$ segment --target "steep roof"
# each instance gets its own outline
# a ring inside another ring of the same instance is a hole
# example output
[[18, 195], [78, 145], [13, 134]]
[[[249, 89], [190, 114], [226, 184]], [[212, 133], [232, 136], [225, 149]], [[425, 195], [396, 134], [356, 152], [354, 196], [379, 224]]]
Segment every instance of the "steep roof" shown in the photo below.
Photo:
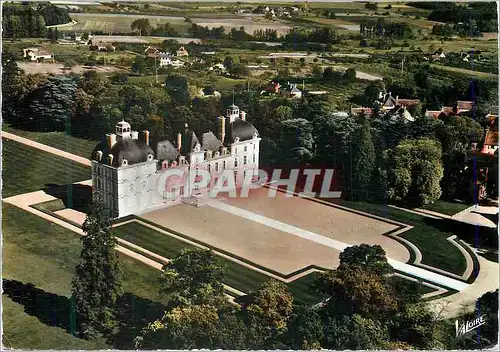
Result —
[[254, 133], [259, 136], [257, 129], [250, 123], [237, 118], [230, 124], [230, 144], [234, 141], [237, 136], [241, 142], [247, 140], [253, 139]]
[[137, 139], [125, 138], [116, 142], [111, 149], [108, 146], [107, 142], [105, 141], [97, 145], [92, 154], [92, 160], [96, 160], [98, 151], [103, 151], [103, 162], [107, 162], [109, 153], [113, 155], [113, 161], [112, 166], [116, 167], [121, 166], [125, 159], [129, 165], [147, 161], [148, 155], [154, 155], [153, 149], [143, 141]]
[[159, 142], [158, 142], [156, 146], [156, 158], [159, 160], [163, 160], [172, 161], [177, 159], [177, 158], [180, 154], [178, 151], [170, 141], [166, 140], [163, 141]]
[[437, 119], [439, 116], [443, 111], [441, 110], [435, 111], [431, 110], [427, 110], [425, 113], [425, 116], [431, 118]]
[[222, 142], [217, 138], [213, 132], [209, 131], [209, 132], [204, 133], [201, 138], [202, 141], [201, 146], [204, 149], [214, 151], [218, 150], [222, 145]]
[[472, 109], [474, 102], [472, 101], [457, 101], [457, 110], [461, 110], [466, 111], [472, 110]]

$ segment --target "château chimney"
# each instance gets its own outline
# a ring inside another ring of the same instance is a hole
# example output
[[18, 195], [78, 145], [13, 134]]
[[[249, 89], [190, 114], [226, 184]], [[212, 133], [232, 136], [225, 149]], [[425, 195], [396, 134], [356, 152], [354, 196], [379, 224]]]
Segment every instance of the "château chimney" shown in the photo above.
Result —
[[110, 149], [115, 145], [116, 141], [116, 134], [112, 134], [114, 133], [110, 134], [106, 134], [107, 142], [109, 150]]
[[148, 146], [150, 143], [150, 132], [148, 130], [144, 130], [143, 133], [143, 137], [144, 141]]
[[108, 161], [110, 166], [114, 165], [113, 164], [114, 155], [113, 154], [109, 154], [108, 157]]
[[219, 116], [218, 118], [219, 132], [219, 136], [218, 136], [221, 142], [224, 143], [225, 135], [225, 117], [223, 116]]
[[395, 105], [398, 105], [399, 97], [400, 96], [396, 95], [396, 100]]
[[241, 120], [245, 121], [246, 119], [246, 112], [244, 111], [240, 111], [240, 116]]
[[97, 153], [97, 161], [101, 162], [102, 160], [103, 153], [100, 149]]
[[177, 135], [177, 148], [179, 152], [180, 152], [182, 145], [182, 135], [183, 134], [179, 133]]

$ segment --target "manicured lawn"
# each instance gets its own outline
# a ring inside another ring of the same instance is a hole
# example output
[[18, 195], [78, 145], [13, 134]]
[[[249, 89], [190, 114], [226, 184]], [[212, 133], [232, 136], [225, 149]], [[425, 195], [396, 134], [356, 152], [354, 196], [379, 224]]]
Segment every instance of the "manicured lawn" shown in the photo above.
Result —
[[72, 161], [22, 144], [14, 141], [8, 140], [4, 138], [2, 141], [3, 147], [3, 198], [28, 192], [36, 191], [44, 188], [50, 184], [63, 185], [90, 179], [90, 168]]
[[438, 230], [436, 227], [430, 225], [426, 217], [392, 208], [385, 205], [360, 202], [340, 201], [340, 204], [355, 209], [363, 211], [389, 219], [402, 222], [414, 226], [414, 228], [399, 235], [399, 236], [408, 240], [418, 247], [422, 254], [422, 263], [460, 275], [462, 275], [466, 268], [466, 262], [465, 258], [459, 249], [446, 239], [453, 234]]
[[[142, 225], [136, 222], [132, 222], [115, 228], [116, 236], [170, 259], [176, 256], [184, 249], [189, 248], [194, 248], [191, 245]], [[224, 283], [243, 292], [248, 293], [249, 291], [258, 289], [262, 284], [270, 279], [267, 275], [258, 272], [239, 264], [233, 262], [224, 258], [220, 258], [226, 268]], [[305, 303], [313, 302], [318, 303], [321, 298], [316, 294], [309, 291], [309, 285], [314, 279], [316, 274], [310, 274], [288, 285], [290, 290], [294, 295], [297, 300]]]
[[7, 124], [3, 124], [2, 127], [4, 131], [50, 146], [67, 152], [87, 158], [90, 158], [92, 152], [96, 146], [101, 141], [88, 140], [72, 136], [62, 132], [35, 132], [16, 129]]
[[441, 200], [439, 200], [434, 203], [426, 206], [422, 208], [424, 209], [434, 211], [440, 213], [451, 216], [455, 215], [455, 214], [468, 208], [472, 205], [469, 204], [452, 202]]
[[[71, 295], [71, 282], [81, 249], [80, 236], [64, 228], [8, 204], [4, 204], [2, 228], [3, 240], [3, 277], [4, 283], [3, 304], [4, 344], [8, 347], [20, 349], [101, 349], [113, 348], [102, 341], [86, 341], [72, 336], [67, 330], [69, 296]], [[141, 307], [139, 303], [152, 301], [159, 302], [157, 279], [159, 272], [128, 257], [120, 256], [124, 276], [123, 281], [124, 291], [137, 302], [137, 313]], [[9, 284], [29, 288], [23, 291], [8, 291]]]

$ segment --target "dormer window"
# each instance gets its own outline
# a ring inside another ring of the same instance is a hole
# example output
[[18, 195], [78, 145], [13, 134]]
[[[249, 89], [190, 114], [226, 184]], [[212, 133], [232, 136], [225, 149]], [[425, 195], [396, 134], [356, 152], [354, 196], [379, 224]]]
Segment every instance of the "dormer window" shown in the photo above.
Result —
[[152, 161], [153, 159], [153, 155], [152, 154], [148, 154], [147, 159], [148, 161]]
[[124, 166], [128, 165], [128, 161], [125, 159], [123, 159], [122, 164]]
[[219, 157], [220, 155], [220, 154], [217, 150], [215, 153], [215, 157]]
[[237, 135], [237, 137], [235, 137], [234, 142], [237, 143], [241, 140], [240, 139]]

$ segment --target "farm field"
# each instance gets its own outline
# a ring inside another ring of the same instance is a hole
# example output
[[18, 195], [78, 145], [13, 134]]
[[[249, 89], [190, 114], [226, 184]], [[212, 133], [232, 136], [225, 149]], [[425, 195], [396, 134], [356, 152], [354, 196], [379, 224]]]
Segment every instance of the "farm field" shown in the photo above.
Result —
[[[173, 28], [181, 34], [186, 33], [190, 25], [183, 16], [164, 16], [144, 14], [110, 13], [75, 13], [71, 16], [77, 23], [74, 25], [62, 27], [60, 31], [101, 31], [108, 34], [119, 33], [131, 33], [130, 25], [134, 21], [141, 18], [148, 18], [153, 28], [159, 25], [170, 23]], [[275, 29], [282, 34], [286, 34], [291, 27], [278, 21], [269, 21], [261, 19], [255, 21], [250, 18], [242, 16], [238, 18], [230, 14], [226, 17], [213, 16], [210, 13], [210, 17], [193, 17], [192, 22], [202, 26], [207, 26], [211, 28], [223, 26], [228, 30], [232, 28], [240, 28], [242, 25], [249, 34], [253, 34], [254, 30], [270, 28]]]
[[76, 65], [69, 69], [64, 69], [64, 65], [60, 63], [45, 63], [21, 62], [17, 65], [28, 74], [46, 74], [63, 75], [67, 74], [72, 73], [80, 74], [89, 71], [94, 71], [105, 74], [120, 71], [120, 69], [114, 66], [92, 66]]
[[457, 73], [459, 73], [470, 77], [474, 77], [486, 79], [494, 79], [499, 76], [498, 75], [472, 70], [448, 66], [446, 66], [435, 64], [431, 64], [431, 67], [441, 70]]

